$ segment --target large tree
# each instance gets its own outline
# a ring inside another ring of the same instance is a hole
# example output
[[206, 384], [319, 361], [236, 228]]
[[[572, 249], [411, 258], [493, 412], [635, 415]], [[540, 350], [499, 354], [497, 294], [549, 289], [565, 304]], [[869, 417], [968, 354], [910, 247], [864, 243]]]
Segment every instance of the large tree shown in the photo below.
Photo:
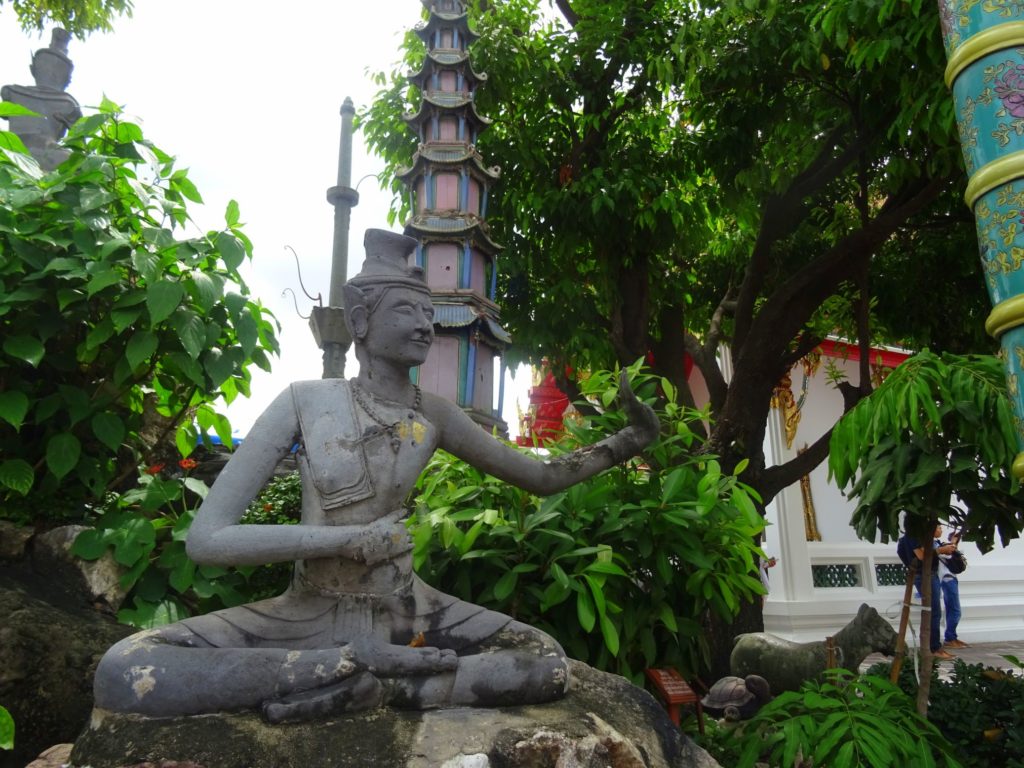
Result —
[[93, 31], [108, 31], [112, 29], [112, 22], [115, 17], [122, 15], [132, 15], [132, 0], [8, 0], [0, 0], [0, 11], [8, 4], [16, 15], [24, 29], [40, 31], [48, 24], [56, 24], [80, 38]]
[[[786, 372], [829, 333], [844, 333], [862, 345], [881, 340], [967, 351], [986, 347], [981, 325], [986, 303], [969, 217], [956, 191], [964, 185], [951, 102], [943, 82], [944, 57], [935, 7], [924, 0], [836, 0], [827, 4], [784, 0], [685, 2], [681, 0], [558, 0], [546, 13], [538, 0], [492, 0], [470, 8], [481, 39], [473, 46], [474, 65], [490, 77], [477, 96], [479, 109], [496, 121], [480, 138], [479, 151], [503, 170], [488, 215], [497, 239], [507, 245], [500, 302], [519, 355], [535, 361], [546, 355], [557, 371], [627, 363], [650, 353], [656, 370], [687, 394], [683, 353], [689, 354], [709, 385], [713, 420], [707, 448], [729, 469], [748, 459], [743, 478], [768, 500], [825, 459], [828, 434], [797, 459], [768, 467], [762, 449], [773, 389]], [[414, 141], [401, 127], [400, 114], [418, 102], [419, 94], [405, 87], [401, 76], [423, 53], [410, 35], [403, 72], [396, 72], [363, 123], [371, 143], [395, 168], [409, 162]], [[843, 384], [848, 408], [869, 391], [868, 355], [863, 353], [860, 380]], [[724, 376], [718, 357], [722, 343], [730, 348], [732, 374]]]

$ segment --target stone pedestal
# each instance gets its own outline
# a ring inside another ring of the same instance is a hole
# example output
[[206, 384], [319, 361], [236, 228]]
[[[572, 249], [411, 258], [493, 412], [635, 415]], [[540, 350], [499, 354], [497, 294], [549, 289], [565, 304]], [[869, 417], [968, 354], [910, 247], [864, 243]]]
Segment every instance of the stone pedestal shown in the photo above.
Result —
[[159, 719], [94, 711], [91, 722], [76, 742], [72, 755], [72, 767], [119, 768], [145, 762], [173, 761], [194, 763], [205, 768], [349, 768], [488, 768], [572, 766], [576, 768], [716, 768], [717, 763], [680, 733], [651, 695], [622, 679], [573, 661], [571, 689], [565, 699], [548, 705], [497, 709], [449, 709], [417, 712], [380, 709], [318, 722], [271, 726], [253, 712]]

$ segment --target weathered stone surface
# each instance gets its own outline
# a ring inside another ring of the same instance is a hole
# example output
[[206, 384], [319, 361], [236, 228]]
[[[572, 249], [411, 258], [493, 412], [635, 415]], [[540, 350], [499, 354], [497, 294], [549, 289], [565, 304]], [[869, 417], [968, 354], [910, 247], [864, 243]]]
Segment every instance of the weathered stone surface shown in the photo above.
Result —
[[68, 743], [53, 746], [41, 753], [38, 758], [26, 766], [26, 768], [61, 768], [70, 760], [70, 756], [73, 745]]
[[92, 704], [92, 680], [97, 662], [107, 648], [128, 633], [129, 629], [90, 609], [83, 595], [65, 589], [48, 574], [35, 572], [24, 562], [0, 570], [0, 700], [11, 713], [16, 723], [15, 749], [11, 752], [0, 752], [0, 768], [21, 768], [51, 745], [74, 740], [88, 719]]
[[162, 719], [95, 711], [91, 722], [75, 744], [71, 764], [80, 768], [114, 768], [166, 761], [191, 762], [206, 768], [349, 768], [684, 768], [715, 768], [717, 763], [682, 735], [651, 696], [620, 677], [602, 673], [580, 663], [571, 662], [572, 684], [565, 699], [550, 704], [498, 709], [446, 709], [427, 711], [379, 709], [322, 721], [270, 726], [254, 713], [203, 715]]
[[67, 525], [44, 532], [34, 537], [32, 541], [34, 567], [37, 572], [43, 572], [70, 581], [87, 596], [89, 603], [99, 602], [113, 613], [119, 609], [127, 593], [120, 585], [120, 579], [126, 569], [118, 564], [109, 551], [94, 561], [81, 560], [70, 553], [71, 548], [78, 535], [88, 527], [78, 525]]
[[9, 560], [17, 560], [24, 556], [27, 543], [33, 536], [33, 529], [16, 525], [8, 521], [0, 521], [0, 561]]

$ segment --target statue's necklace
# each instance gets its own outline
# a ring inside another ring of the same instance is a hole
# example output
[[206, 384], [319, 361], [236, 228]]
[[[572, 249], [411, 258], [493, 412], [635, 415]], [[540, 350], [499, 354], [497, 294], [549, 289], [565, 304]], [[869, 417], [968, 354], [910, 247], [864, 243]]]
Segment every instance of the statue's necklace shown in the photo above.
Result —
[[[352, 382], [351, 388], [356, 401], [365, 413], [387, 433], [393, 451], [397, 453], [401, 445], [401, 437], [399, 429], [400, 421], [388, 422], [372, 407], [367, 396], [358, 383]], [[414, 420], [416, 411], [420, 409], [422, 398], [422, 393], [420, 388], [414, 384], [415, 393], [412, 408], [407, 414], [409, 419]]]

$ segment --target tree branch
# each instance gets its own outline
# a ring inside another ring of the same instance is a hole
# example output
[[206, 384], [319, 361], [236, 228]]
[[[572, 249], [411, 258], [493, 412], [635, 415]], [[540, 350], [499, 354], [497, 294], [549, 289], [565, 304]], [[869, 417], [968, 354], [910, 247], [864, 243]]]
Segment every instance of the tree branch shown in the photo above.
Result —
[[766, 500], [772, 498], [779, 492], [809, 473], [828, 457], [829, 443], [832, 430], [830, 429], [804, 451], [786, 463], [766, 468], [761, 477], [760, 488]]
[[569, 0], [555, 0], [555, 3], [562, 15], [570, 26], [574, 28], [577, 24], [579, 20], [579, 17], [572, 8]]

